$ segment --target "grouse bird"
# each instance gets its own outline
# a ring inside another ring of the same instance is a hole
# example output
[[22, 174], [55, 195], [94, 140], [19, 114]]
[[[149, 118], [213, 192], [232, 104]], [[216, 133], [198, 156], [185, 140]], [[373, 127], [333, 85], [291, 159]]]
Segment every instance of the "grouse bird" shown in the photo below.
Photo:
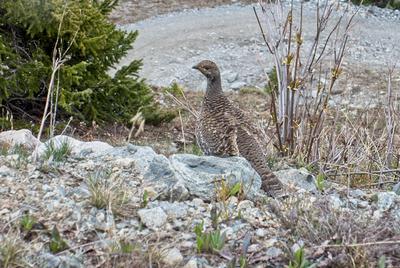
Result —
[[202, 73], [207, 79], [207, 89], [204, 97], [200, 114], [196, 126], [196, 136], [197, 142], [205, 155], [226, 156], [241, 156], [247, 159], [262, 179], [262, 189], [269, 195], [273, 197], [278, 197], [283, 195], [283, 188], [282, 184], [279, 180], [270, 170], [267, 165], [266, 159], [259, 141], [257, 137], [258, 130], [250, 121], [246, 116], [243, 111], [233, 105], [227, 97], [223, 93], [221, 85], [221, 78], [219, 69], [215, 63], [209, 60], [204, 60], [192, 67]]

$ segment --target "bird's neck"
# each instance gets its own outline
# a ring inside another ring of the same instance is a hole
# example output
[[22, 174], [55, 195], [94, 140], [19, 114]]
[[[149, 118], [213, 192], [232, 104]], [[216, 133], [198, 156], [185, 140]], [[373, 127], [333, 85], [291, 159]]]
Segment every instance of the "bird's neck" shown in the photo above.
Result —
[[220, 76], [216, 76], [218, 77], [211, 78], [207, 80], [207, 84], [206, 95], [207, 96], [217, 95], [222, 93], [221, 77]]

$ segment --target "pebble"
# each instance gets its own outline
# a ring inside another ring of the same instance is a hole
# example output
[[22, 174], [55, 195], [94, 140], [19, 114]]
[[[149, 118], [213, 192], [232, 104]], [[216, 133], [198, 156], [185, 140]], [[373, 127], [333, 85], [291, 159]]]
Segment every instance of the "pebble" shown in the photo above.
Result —
[[140, 209], [138, 212], [141, 222], [142, 222], [149, 228], [156, 228], [160, 227], [165, 224], [167, 220], [167, 216], [165, 212], [159, 207], [154, 207], [156, 208], [146, 209]]

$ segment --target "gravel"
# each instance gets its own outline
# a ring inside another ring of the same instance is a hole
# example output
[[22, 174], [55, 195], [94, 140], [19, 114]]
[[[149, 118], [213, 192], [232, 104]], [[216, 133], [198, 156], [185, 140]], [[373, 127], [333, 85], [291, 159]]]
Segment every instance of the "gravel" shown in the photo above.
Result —
[[[252, 9], [253, 5], [231, 5], [210, 8], [187, 10], [154, 17], [131, 24], [120, 25], [122, 29], [129, 31], [139, 30], [139, 36], [132, 51], [121, 61], [120, 66], [124, 65], [136, 58], [143, 58], [144, 64], [141, 74], [149, 83], [159, 86], [168, 86], [174, 81], [191, 90], [202, 90], [205, 86], [204, 79], [190, 68], [202, 59], [211, 59], [218, 63], [223, 74], [223, 85], [225, 89], [235, 89], [246, 86], [253, 86], [262, 87], [265, 82], [265, 73], [272, 68], [272, 61], [262, 40], [256, 20]], [[400, 50], [397, 46], [400, 42], [400, 12], [372, 7], [362, 7], [355, 19], [357, 23], [354, 27], [349, 45], [349, 49], [344, 62], [345, 69], [355, 72], [365, 72], [365, 70], [385, 72], [391, 60], [400, 58]], [[311, 33], [314, 27], [316, 4], [315, 0], [304, 3], [304, 23], [305, 45], [311, 42]], [[299, 2], [295, 1], [295, 11], [299, 12]]]

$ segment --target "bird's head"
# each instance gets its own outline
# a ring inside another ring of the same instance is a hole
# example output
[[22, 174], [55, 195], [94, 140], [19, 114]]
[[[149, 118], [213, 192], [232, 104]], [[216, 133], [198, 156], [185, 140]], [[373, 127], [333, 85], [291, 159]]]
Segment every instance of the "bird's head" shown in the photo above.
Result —
[[196, 69], [202, 73], [208, 79], [212, 81], [213, 80], [215, 80], [220, 77], [220, 73], [218, 68], [216, 64], [213, 62], [209, 60], [204, 60], [191, 68]]

